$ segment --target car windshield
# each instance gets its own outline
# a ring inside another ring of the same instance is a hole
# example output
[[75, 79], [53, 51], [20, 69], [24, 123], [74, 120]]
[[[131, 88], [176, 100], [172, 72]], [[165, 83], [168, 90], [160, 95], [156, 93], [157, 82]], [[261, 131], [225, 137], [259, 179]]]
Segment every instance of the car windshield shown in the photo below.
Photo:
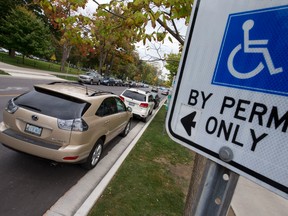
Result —
[[123, 94], [123, 96], [134, 99], [135, 100], [142, 101], [146, 101], [146, 95], [144, 95], [140, 93], [128, 90], [126, 90]]
[[58, 93], [53, 92], [48, 90], [38, 88], [18, 97], [14, 100], [15, 104], [21, 107], [28, 109], [47, 115], [57, 118], [65, 120], [79, 118], [83, 115], [88, 108], [89, 108], [90, 104], [77, 98], [72, 97]]

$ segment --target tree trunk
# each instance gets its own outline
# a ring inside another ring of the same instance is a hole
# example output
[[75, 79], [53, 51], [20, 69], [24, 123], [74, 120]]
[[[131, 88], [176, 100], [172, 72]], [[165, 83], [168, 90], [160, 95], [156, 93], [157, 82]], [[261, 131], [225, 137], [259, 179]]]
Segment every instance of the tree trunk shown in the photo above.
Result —
[[13, 49], [9, 49], [9, 56], [14, 58], [15, 56], [15, 50]]
[[60, 71], [63, 72], [65, 72], [65, 64], [67, 60], [69, 57], [72, 46], [67, 43], [66, 42], [63, 46], [63, 50], [61, 62], [61, 67]]
[[199, 154], [196, 154], [195, 157], [192, 174], [191, 175], [190, 183], [188, 193], [186, 198], [186, 202], [185, 207], [184, 216], [192, 216], [192, 210], [193, 204], [197, 199], [197, 193], [200, 186], [201, 181], [205, 167], [207, 160], [207, 158]]
[[[103, 75], [102, 72], [103, 74], [103, 70], [102, 69], [106, 60], [107, 56], [107, 51], [102, 51], [100, 52], [99, 65], [99, 70], [101, 75]], [[105, 77], [106, 74], [106, 70], [104, 75]]]
[[108, 70], [108, 74], [110, 74], [111, 69], [113, 65], [114, 56], [114, 52], [113, 51], [111, 58]]

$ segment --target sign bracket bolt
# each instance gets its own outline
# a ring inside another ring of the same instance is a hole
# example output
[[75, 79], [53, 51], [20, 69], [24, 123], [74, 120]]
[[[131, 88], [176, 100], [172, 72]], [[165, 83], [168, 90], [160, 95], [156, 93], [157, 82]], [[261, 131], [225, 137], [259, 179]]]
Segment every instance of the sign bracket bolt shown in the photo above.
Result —
[[224, 161], [224, 162], [228, 162], [232, 161], [233, 157], [234, 156], [232, 151], [229, 147], [225, 146], [223, 147], [221, 147], [219, 151], [219, 155], [220, 159]]

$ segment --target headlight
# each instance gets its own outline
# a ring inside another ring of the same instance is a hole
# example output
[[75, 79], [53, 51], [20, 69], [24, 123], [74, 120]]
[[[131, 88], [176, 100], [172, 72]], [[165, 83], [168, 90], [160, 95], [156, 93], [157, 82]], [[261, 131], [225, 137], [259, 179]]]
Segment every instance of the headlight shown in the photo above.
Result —
[[5, 109], [8, 113], [12, 114], [16, 112], [18, 108], [18, 107], [14, 102], [14, 98], [13, 98], [9, 100], [7, 105]]
[[82, 119], [80, 118], [78, 119], [66, 120], [58, 119], [58, 126], [60, 129], [72, 131], [86, 131], [88, 130], [88, 126], [86, 122]]

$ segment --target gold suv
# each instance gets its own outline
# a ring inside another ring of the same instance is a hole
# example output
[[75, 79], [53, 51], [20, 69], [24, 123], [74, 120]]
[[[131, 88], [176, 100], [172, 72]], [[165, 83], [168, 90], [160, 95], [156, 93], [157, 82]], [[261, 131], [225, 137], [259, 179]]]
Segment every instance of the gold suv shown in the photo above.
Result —
[[107, 92], [92, 90], [78, 83], [68, 82], [55, 82], [48, 84], [35, 85], [33, 90], [11, 99], [8, 103], [3, 114], [3, 122], [0, 123], [0, 142], [7, 147], [23, 152], [58, 162], [77, 163], [82, 163], [86, 169], [93, 169], [99, 161], [104, 145], [114, 138], [119, 135], [125, 136], [129, 133], [130, 129], [132, 115], [131, 109], [127, 108], [118, 96]]

